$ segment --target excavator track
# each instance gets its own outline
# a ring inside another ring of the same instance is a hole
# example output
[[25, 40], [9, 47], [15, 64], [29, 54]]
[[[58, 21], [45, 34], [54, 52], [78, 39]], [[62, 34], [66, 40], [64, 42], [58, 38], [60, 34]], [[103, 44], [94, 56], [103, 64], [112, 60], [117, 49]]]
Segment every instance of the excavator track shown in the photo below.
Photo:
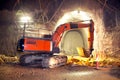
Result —
[[65, 65], [66, 63], [67, 65], [67, 56], [61, 55], [56, 55], [42, 54], [25, 54], [27, 55], [22, 55], [20, 58], [20, 64], [24, 66], [35, 66], [33, 67], [37, 66], [35, 67], [49, 68], [53, 68]]

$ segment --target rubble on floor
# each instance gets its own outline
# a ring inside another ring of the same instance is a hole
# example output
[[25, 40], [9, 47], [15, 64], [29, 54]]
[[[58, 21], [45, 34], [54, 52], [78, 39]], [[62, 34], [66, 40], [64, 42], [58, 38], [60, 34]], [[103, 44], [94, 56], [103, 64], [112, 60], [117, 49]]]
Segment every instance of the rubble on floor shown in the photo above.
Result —
[[103, 60], [99, 60], [97, 61], [96, 59], [89, 57], [89, 58], [77, 56], [71, 57], [73, 56], [68, 56], [68, 64], [76, 65], [87, 66], [96, 67], [96, 63], [98, 62], [98, 66], [101, 67], [120, 67], [120, 59], [111, 57], [109, 57]]
[[0, 64], [5, 63], [14, 63], [19, 62], [19, 58], [16, 56], [12, 57], [3, 55], [0, 55]]

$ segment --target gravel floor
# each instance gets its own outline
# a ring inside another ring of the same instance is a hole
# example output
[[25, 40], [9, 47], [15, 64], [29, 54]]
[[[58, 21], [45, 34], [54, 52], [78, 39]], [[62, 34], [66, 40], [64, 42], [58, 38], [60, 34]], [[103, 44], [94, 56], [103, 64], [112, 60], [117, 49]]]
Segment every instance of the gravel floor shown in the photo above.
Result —
[[1, 65], [0, 66], [0, 80], [120, 80], [120, 70], [119, 66], [118, 68], [110, 69], [112, 68], [101, 68], [98, 70], [96, 70], [96, 69], [92, 67], [88, 67], [75, 65], [68, 65], [56, 68], [50, 69], [35, 68], [31, 67], [24, 67], [17, 64], [3, 64]]

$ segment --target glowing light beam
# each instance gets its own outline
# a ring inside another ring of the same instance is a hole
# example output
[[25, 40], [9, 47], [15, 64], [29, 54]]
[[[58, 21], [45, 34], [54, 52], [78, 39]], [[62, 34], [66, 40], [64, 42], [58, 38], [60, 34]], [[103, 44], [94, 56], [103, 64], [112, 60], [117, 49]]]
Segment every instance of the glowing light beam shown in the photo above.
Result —
[[76, 22], [81, 21], [85, 21], [85, 24], [87, 22], [88, 24], [90, 19], [91, 21], [91, 19], [87, 12], [75, 10], [76, 11], [72, 11], [64, 14], [62, 18], [60, 19], [59, 20], [56, 25], [57, 26], [58, 26], [65, 23], [70, 22]]

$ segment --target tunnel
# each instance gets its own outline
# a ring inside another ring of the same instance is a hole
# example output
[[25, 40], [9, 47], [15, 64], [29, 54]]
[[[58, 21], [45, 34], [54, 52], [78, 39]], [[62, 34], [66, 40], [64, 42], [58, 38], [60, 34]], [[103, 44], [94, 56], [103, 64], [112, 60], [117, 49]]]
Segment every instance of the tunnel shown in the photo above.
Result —
[[[24, 27], [20, 26], [24, 24], [19, 23], [19, 17], [22, 15], [28, 15], [32, 17], [35, 23], [36, 24], [31, 23], [31, 25], [29, 22], [29, 29], [33, 29], [31, 31], [29, 30], [31, 36], [33, 36], [33, 33], [35, 33], [35, 36], [42, 36], [45, 32], [44, 30], [40, 30], [42, 27], [42, 29], [46, 29], [49, 31], [45, 33], [47, 33], [50, 34], [54, 32], [57, 27], [62, 24], [70, 22], [78, 22], [82, 20], [93, 20], [94, 24], [94, 40], [93, 45], [94, 49], [93, 53], [98, 53], [102, 55], [105, 55], [103, 54], [110, 56], [120, 57], [119, 52], [120, 54], [120, 36], [119, 38], [120, 32], [120, 25], [119, 23], [120, 19], [119, 10], [114, 8], [115, 5], [111, 5], [111, 2], [107, 1], [107, 6], [104, 1], [98, 0], [72, 0], [58, 0], [48, 1], [50, 0], [43, 1], [41, 0], [42, 5], [40, 7], [37, 1], [33, 2], [33, 6], [29, 5], [31, 4], [25, 3], [24, 4], [21, 2], [15, 4], [17, 5], [12, 6], [13, 12], [11, 9], [7, 10], [8, 9], [0, 11], [0, 15], [1, 19], [0, 22], [1, 25], [0, 34], [2, 38], [1, 37], [0, 44], [2, 45], [0, 48], [1, 53], [8, 55], [15, 55], [20, 54], [16, 52], [16, 45], [18, 40], [21, 36], [23, 33], [23, 28]], [[78, 29], [74, 30], [66, 31], [63, 35], [62, 40], [59, 46], [61, 51], [66, 53], [68, 55], [78, 55], [77, 49], [75, 48], [79, 47], [82, 47], [86, 49], [87, 50], [88, 48], [86, 36], [87, 33], [85, 29]], [[37, 33], [41, 31], [42, 35], [38, 35]]]
[[[78, 52], [78, 48], [81, 48], [85, 50], [83, 50], [85, 55], [85, 56], [89, 56], [91, 54], [86, 52], [89, 51], [88, 40], [89, 33], [88, 28], [79, 28], [81, 29], [70, 30], [65, 32], [60, 43], [60, 47], [59, 45], [61, 52], [62, 52], [67, 55], [74, 55], [78, 56], [79, 55]], [[55, 28], [59, 25], [62, 24], [70, 22], [77, 22], [79, 23], [80, 21], [84, 21], [82, 22], [88, 24], [90, 23], [90, 20], [92, 20], [90, 16], [89, 16], [87, 12], [76, 10], [72, 11], [71, 11], [64, 14], [60, 20], [58, 20], [58, 21]], [[73, 27], [75, 27], [74, 24]]]
[[78, 55], [77, 47], [78, 48], [83, 48], [87, 50], [88, 48], [88, 44], [87, 35], [84, 30], [80, 29], [82, 30], [73, 30], [67, 31], [63, 37], [63, 38], [60, 45], [62, 45], [60, 47], [62, 52], [63, 52], [69, 55], [71, 54], [74, 55]]

